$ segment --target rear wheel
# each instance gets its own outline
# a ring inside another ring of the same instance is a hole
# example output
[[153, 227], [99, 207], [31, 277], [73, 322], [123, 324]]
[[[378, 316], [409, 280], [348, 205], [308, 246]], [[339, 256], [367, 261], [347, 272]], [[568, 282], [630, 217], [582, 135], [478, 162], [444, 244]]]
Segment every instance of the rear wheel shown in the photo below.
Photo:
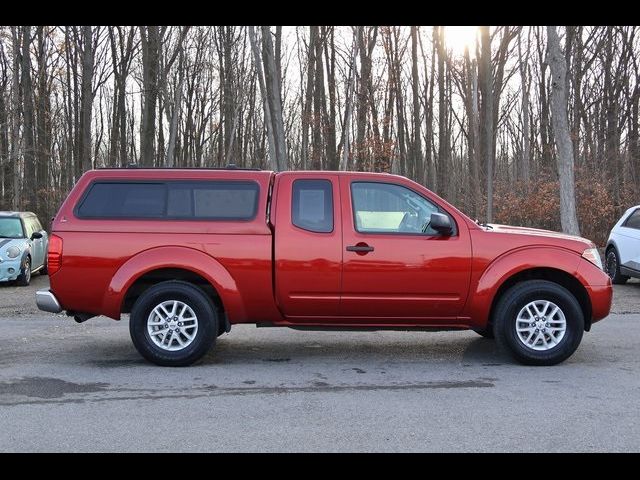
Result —
[[45, 256], [45, 260], [43, 266], [40, 271], [40, 275], [48, 275], [48, 269], [47, 260]]
[[496, 307], [493, 319], [495, 336], [499, 345], [507, 350], [520, 362], [529, 365], [552, 365], [562, 362], [574, 353], [580, 343], [584, 330], [584, 315], [578, 302], [571, 292], [556, 283], [544, 280], [532, 280], [517, 284], [505, 292]]
[[610, 278], [613, 284], [624, 284], [630, 277], [620, 274], [620, 265], [619, 256], [617, 251], [615, 247], [611, 247], [606, 253], [605, 266], [606, 271]]
[[16, 280], [16, 284], [19, 286], [28, 286], [30, 282], [31, 278], [31, 259], [27, 256], [24, 260], [22, 268], [20, 273]]
[[139, 297], [132, 309], [130, 319], [130, 334], [135, 347], [142, 356], [153, 363], [164, 366], [187, 366], [199, 360], [214, 345], [218, 330], [218, 316], [212, 301], [197, 287], [183, 281], [166, 281], [149, 288]]

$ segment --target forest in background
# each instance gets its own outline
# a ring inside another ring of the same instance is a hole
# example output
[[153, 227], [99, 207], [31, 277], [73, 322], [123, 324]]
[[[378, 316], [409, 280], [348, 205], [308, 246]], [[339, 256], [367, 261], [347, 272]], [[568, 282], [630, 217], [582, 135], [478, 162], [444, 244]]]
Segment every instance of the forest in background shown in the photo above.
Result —
[[354, 170], [400, 173], [428, 187], [471, 216], [486, 221], [578, 232], [602, 245], [621, 212], [640, 201], [640, 103], [638, 26], [478, 27], [476, 38], [463, 52], [450, 48], [447, 27], [389, 26], [211, 26], [0, 26], [0, 209], [34, 210], [47, 224], [81, 173], [91, 168], [128, 166], [209, 167], [237, 166], [279, 170], [292, 169]]

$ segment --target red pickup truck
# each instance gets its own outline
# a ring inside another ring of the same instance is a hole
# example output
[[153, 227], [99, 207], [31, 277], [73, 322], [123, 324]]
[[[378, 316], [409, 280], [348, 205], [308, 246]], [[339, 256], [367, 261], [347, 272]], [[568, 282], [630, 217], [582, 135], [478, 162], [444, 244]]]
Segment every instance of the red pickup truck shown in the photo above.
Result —
[[200, 359], [215, 342], [216, 337], [240, 323], [308, 329], [428, 329], [441, 330], [470, 329], [496, 340], [524, 364], [549, 365], [564, 361], [577, 349], [584, 331], [609, 314], [613, 290], [594, 244], [582, 238], [537, 229], [479, 224], [427, 189], [405, 178], [389, 174], [319, 171], [275, 172], [234, 169], [93, 169], [82, 176], [54, 218], [48, 256], [51, 289], [36, 292], [39, 309], [55, 313], [65, 310], [79, 322], [100, 314], [119, 320], [123, 313], [130, 313], [130, 334], [140, 354], [157, 365], [186, 366]]

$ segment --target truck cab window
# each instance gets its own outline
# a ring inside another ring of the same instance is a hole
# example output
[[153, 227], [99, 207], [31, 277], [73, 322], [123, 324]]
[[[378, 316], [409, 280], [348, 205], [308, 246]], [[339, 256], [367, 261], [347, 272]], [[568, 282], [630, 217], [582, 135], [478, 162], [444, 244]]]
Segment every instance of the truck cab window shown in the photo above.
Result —
[[355, 228], [360, 233], [402, 233], [437, 235], [436, 231], [429, 226], [431, 214], [439, 211], [438, 207], [413, 191], [402, 186], [388, 183], [368, 182], [354, 182], [351, 186]]
[[317, 233], [328, 233], [333, 231], [334, 222], [333, 215], [333, 202], [332, 185], [329, 180], [305, 179], [293, 181], [292, 194], [292, 212], [291, 216], [293, 225], [306, 230]]

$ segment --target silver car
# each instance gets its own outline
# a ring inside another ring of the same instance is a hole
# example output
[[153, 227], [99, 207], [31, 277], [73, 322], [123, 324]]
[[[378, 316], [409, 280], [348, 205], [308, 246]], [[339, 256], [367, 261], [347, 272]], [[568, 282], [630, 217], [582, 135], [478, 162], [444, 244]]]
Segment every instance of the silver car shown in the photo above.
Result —
[[39, 272], [43, 274], [47, 274], [48, 235], [35, 214], [31, 212], [14, 212], [0, 211], [0, 282], [9, 281], [14, 281], [21, 286], [29, 285], [32, 273]]

